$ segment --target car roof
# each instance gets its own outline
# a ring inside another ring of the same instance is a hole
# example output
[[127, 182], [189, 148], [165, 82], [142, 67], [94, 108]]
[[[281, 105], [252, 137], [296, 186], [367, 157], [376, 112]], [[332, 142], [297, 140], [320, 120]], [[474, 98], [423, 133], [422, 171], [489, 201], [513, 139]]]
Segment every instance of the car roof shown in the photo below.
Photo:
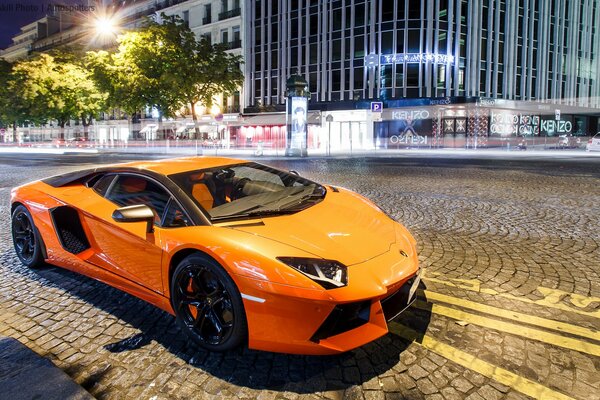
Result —
[[84, 170], [76, 171], [50, 177], [41, 181], [54, 187], [59, 187], [72, 184], [76, 182], [82, 182], [99, 173], [144, 171], [165, 176], [185, 172], [245, 163], [249, 161], [237, 159], [220, 157], [187, 157], [181, 158], [145, 161], [139, 161], [127, 163], [110, 165]]
[[246, 160], [222, 157], [213, 157], [198, 156], [194, 157], [186, 157], [170, 159], [153, 160], [145, 161], [138, 161], [122, 164], [113, 165], [116, 169], [124, 167], [128, 167], [137, 169], [148, 170], [164, 175], [168, 175], [197, 170], [237, 164], [249, 162]]

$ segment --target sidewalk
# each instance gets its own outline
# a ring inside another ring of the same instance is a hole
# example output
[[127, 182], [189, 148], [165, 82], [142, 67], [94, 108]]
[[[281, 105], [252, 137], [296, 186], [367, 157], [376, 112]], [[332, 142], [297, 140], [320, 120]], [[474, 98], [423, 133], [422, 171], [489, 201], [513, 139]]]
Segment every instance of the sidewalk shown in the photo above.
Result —
[[65, 373], [51, 362], [37, 354], [13, 338], [0, 337], [0, 397], [12, 400], [29, 400], [33, 399], [56, 400], [83, 400], [94, 399], [91, 395], [75, 382]]

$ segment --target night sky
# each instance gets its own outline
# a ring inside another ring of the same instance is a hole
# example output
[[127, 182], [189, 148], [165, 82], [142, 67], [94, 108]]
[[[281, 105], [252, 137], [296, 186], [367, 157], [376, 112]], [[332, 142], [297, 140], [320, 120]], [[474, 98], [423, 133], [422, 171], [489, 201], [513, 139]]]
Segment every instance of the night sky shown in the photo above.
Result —
[[49, 4], [86, 4], [87, 2], [83, 0], [0, 0], [0, 48], [3, 49], [12, 44], [12, 37], [19, 33], [21, 27], [46, 15]]

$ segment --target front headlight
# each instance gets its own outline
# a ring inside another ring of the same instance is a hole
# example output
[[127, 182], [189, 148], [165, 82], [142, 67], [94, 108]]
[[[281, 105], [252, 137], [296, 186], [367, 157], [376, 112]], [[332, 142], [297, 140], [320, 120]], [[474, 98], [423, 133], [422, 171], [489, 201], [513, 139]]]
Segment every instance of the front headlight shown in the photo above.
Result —
[[293, 257], [277, 257], [278, 260], [295, 269], [308, 277], [326, 289], [333, 289], [345, 286], [347, 285], [347, 267], [337, 261], [320, 259]]

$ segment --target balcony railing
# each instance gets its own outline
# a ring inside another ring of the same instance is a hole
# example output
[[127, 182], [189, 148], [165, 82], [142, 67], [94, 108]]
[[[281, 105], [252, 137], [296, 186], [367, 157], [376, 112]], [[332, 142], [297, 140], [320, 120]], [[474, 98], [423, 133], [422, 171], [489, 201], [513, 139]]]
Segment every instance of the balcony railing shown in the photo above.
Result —
[[209, 15], [208, 17], [204, 17], [202, 20], [202, 24], [205, 25], [209, 24], [211, 23], [211, 19], [212, 19]]
[[156, 11], [161, 10], [165, 8], [179, 4], [186, 1], [187, 0], [164, 0], [162, 1], [158, 1], [156, 4]]
[[218, 14], [219, 21], [231, 18], [236, 17], [241, 15], [241, 8], [236, 8], [231, 10], [223, 12]]

